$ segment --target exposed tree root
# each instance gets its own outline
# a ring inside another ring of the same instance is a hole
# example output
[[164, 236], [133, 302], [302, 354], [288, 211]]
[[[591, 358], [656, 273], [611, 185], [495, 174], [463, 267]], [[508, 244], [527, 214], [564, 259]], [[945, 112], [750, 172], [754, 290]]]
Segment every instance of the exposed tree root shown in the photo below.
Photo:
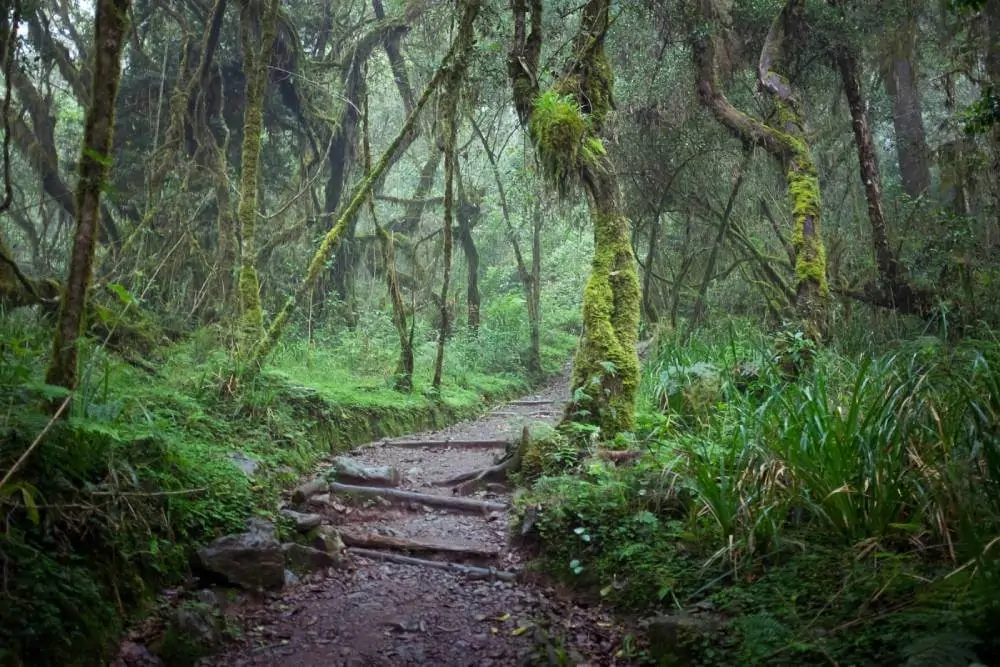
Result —
[[415, 565], [456, 572], [475, 579], [495, 579], [505, 581], [515, 581], [516, 573], [490, 568], [478, 567], [450, 562], [426, 560], [388, 552], [353, 547], [348, 549], [348, 553], [373, 559], [393, 562], [402, 564]]
[[477, 511], [485, 513], [507, 509], [507, 504], [503, 503], [418, 493], [395, 489], [375, 488], [342, 484], [338, 483], [332, 483], [328, 485], [331, 492], [348, 493], [370, 497], [377, 496], [402, 501], [415, 502], [430, 506], [435, 506], [458, 510]]
[[432, 448], [445, 447], [469, 449], [477, 449], [506, 448], [511, 442], [501, 439], [479, 440], [454, 440], [445, 439], [441, 440], [407, 440], [385, 441], [382, 446], [408, 448]]
[[362, 533], [338, 527], [338, 532], [345, 545], [349, 547], [359, 547], [377, 549], [393, 549], [414, 552], [451, 554], [486, 559], [495, 558], [500, 554], [498, 549], [417, 540], [383, 535], [375, 533]]

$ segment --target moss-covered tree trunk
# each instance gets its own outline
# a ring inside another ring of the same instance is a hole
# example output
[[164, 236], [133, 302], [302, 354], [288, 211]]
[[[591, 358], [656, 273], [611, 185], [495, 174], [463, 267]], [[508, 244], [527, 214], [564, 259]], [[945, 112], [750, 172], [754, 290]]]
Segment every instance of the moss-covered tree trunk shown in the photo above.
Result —
[[129, 0], [98, 0], [95, 12], [93, 75], [91, 87], [91, 102], [86, 116], [76, 197], [76, 229], [71, 249], [68, 274], [53, 343], [53, 353], [46, 374], [46, 383], [74, 389], [77, 383], [77, 340], [82, 330], [101, 216], [100, 201], [110, 167], [115, 116], [115, 103], [120, 81], [122, 48], [128, 29]]
[[256, 228], [259, 196], [259, 170], [263, 129], [263, 106], [268, 77], [268, 65], [276, 31], [279, 0], [269, 0], [262, 16], [257, 21], [250, 3], [244, 7], [241, 22], [241, 35], [246, 83], [241, 170], [241, 187], [237, 216], [241, 242], [238, 281], [240, 312], [240, 337], [243, 343], [253, 344], [264, 332], [263, 312], [260, 297], [260, 285], [255, 263], [257, 252]]
[[[574, 184], [581, 183], [586, 192], [594, 234], [594, 256], [583, 299], [583, 331], [574, 362], [572, 383], [573, 399], [567, 408], [565, 420], [598, 426], [606, 437], [632, 428], [640, 368], [636, 351], [640, 310], [639, 283], [630, 235], [630, 224], [621, 206], [616, 176], [599, 135], [613, 106], [613, 74], [603, 47], [609, 25], [611, 0], [590, 0], [584, 5], [571, 56], [560, 79], [549, 90], [538, 92], [537, 71], [542, 41], [541, 0], [513, 0], [514, 40], [508, 63], [515, 104], [522, 122], [526, 123], [547, 180], [560, 195], [566, 195]], [[530, 32], [526, 24], [530, 9]]]
[[[789, 0], [772, 23], [759, 59], [757, 75], [760, 87], [771, 95], [777, 110], [777, 126], [770, 126], [736, 109], [722, 93], [718, 79], [716, 60], [718, 38], [709, 31], [697, 33], [693, 50], [696, 66], [699, 97], [719, 121], [746, 143], [757, 143], [781, 161], [785, 174], [793, 221], [791, 241], [795, 257], [794, 261], [796, 308], [804, 332], [816, 341], [825, 336], [827, 323], [827, 307], [826, 254], [820, 231], [821, 208], [819, 180], [805, 132], [805, 120], [801, 106], [783, 70], [795, 38], [803, 33], [802, 13], [804, 0]], [[719, 10], [711, 0], [701, 0], [703, 17], [717, 24]]]
[[792, 212], [793, 224], [791, 241], [795, 254], [796, 306], [806, 332], [814, 341], [826, 336], [828, 287], [826, 277], [826, 251], [820, 232], [821, 210], [819, 177], [806, 136], [804, 111], [784, 72], [790, 49], [789, 41], [804, 32], [804, 0], [789, 0], [771, 25], [758, 64], [758, 81], [762, 89], [770, 93], [776, 105], [778, 123], [783, 142], [786, 179]]
[[616, 181], [608, 164], [606, 168], [588, 171], [586, 175], [594, 237], [594, 256], [583, 299], [583, 331], [574, 362], [572, 381], [573, 399], [567, 409], [567, 419], [598, 425], [606, 437], [632, 428], [639, 378], [639, 364], [636, 350], [640, 313], [640, 299], [638, 277], [630, 236], [630, 224], [621, 207]]

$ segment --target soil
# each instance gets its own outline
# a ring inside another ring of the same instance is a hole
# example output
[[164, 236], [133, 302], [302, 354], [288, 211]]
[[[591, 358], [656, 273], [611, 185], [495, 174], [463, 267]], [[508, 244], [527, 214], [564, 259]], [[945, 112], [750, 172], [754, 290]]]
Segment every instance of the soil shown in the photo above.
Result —
[[[631, 663], [617, 656], [625, 630], [600, 608], [582, 605], [552, 587], [522, 578], [509, 582], [452, 571], [369, 559], [353, 554], [348, 546], [345, 566], [311, 574], [272, 597], [241, 601], [225, 612], [242, 628], [241, 639], [205, 664], [229, 667], [264, 665], [307, 667], [403, 667], [413, 665], [452, 667], [496, 667], [514, 665], [623, 665]], [[379, 498], [345, 498], [335, 495], [310, 502], [308, 510], [323, 514], [325, 522], [359, 531], [497, 550], [498, 558], [411, 555], [523, 573], [524, 556], [508, 544], [509, 511], [465, 513], [413, 503], [392, 504]], [[369, 465], [394, 465], [404, 476], [399, 488], [415, 492], [451, 495], [451, 488], [435, 486], [434, 482], [493, 464], [504, 451], [453, 447], [401, 448], [381, 442], [361, 447], [349, 454]], [[406, 440], [454, 440], [517, 439], [525, 422], [557, 420], [567, 396], [565, 377], [544, 390], [521, 400], [551, 403], [499, 406], [481, 418], [439, 431], [408, 436]], [[475, 499], [510, 501], [510, 493], [493, 487], [472, 493]]]

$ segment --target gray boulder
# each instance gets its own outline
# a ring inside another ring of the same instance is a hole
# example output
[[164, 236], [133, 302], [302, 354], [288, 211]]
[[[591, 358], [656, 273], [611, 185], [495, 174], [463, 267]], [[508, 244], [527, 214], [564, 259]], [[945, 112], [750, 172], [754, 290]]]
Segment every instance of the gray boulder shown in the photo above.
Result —
[[333, 467], [331, 477], [339, 482], [361, 485], [393, 487], [400, 483], [401, 476], [398, 470], [390, 466], [367, 466], [357, 460], [341, 456], [334, 459], [332, 463]]
[[285, 562], [292, 571], [307, 572], [324, 569], [337, 563], [337, 558], [333, 555], [322, 550], [295, 543], [285, 543], [281, 548], [284, 554]]
[[293, 521], [296, 530], [302, 533], [306, 533], [322, 524], [322, 518], [319, 514], [311, 513], [303, 513], [288, 509], [282, 509], [281, 515]]
[[197, 563], [204, 571], [218, 576], [230, 583], [251, 590], [262, 588], [282, 588], [284, 581], [284, 556], [273, 525], [260, 519], [251, 519], [247, 532], [223, 536], [197, 551]]

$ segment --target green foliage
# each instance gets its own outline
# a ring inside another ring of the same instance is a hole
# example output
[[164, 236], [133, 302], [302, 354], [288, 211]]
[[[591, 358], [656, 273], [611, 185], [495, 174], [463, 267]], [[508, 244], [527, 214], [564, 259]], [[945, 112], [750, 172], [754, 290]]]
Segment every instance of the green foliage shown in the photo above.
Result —
[[[897, 344], [894, 353], [847, 358], [832, 350], [810, 350], [813, 366], [790, 381], [761, 337], [731, 334], [728, 340], [679, 349], [666, 337], [644, 376], [641, 414], [629, 446], [642, 448], [643, 456], [634, 466], [616, 468], [596, 459], [580, 459], [567, 476], [541, 477], [520, 503], [526, 513], [530, 507], [547, 568], [562, 578], [629, 608], [683, 607], [706, 597], [735, 621], [720, 644], [698, 648], [704, 664], [903, 664], [966, 664], [996, 653], [987, 619], [995, 619], [1000, 580], [998, 477], [1000, 405], [1000, 348], [992, 341], [969, 341], [954, 347], [930, 337]], [[704, 374], [713, 377], [711, 409], [692, 422], [674, 412], [657, 416], [665, 398], [670, 409]], [[752, 387], [715, 369], [738, 366], [737, 360], [752, 360], [757, 371]]]
[[[18, 576], [9, 577], [0, 614], [0, 664], [27, 658], [36, 666], [104, 663], [126, 616], [141, 610], [160, 587], [175, 582], [186, 572], [192, 547], [242, 526], [251, 512], [273, 516], [279, 488], [309, 470], [318, 458], [355, 443], [444, 425], [479, 409], [484, 399], [509, 397], [527, 385], [516, 373], [498, 374], [500, 356], [475, 360], [473, 339], [453, 341], [458, 362], [449, 372], [442, 395], [428, 398], [419, 390], [428, 383], [434, 350], [430, 336], [418, 355], [418, 392], [403, 395], [392, 389], [389, 369], [394, 362], [392, 323], [385, 316], [372, 314], [362, 317], [357, 331], [332, 335], [318, 333], [322, 346], [291, 338], [283, 341], [271, 367], [241, 385], [232, 360], [222, 349], [223, 334], [207, 328], [171, 348], [158, 350], [163, 358], [155, 378], [84, 342], [82, 382], [69, 418], [55, 424], [12, 481], [0, 490], [0, 509], [8, 520], [0, 537], [0, 566]], [[48, 422], [43, 404], [66, 393], [41, 383], [48, 331], [44, 326], [12, 318], [2, 321], [0, 352], [0, 470], [7, 470]], [[499, 356], [524, 345], [521, 335], [505, 338], [508, 321], [499, 316], [496, 330], [485, 321], [481, 336], [491, 345], [502, 345]], [[190, 664], [191, 648], [178, 636], [169, 638], [163, 650], [174, 653], [174, 664]], [[567, 356], [571, 338], [548, 336], [547, 357]], [[233, 462], [237, 456], [257, 464], [251, 477]]]

